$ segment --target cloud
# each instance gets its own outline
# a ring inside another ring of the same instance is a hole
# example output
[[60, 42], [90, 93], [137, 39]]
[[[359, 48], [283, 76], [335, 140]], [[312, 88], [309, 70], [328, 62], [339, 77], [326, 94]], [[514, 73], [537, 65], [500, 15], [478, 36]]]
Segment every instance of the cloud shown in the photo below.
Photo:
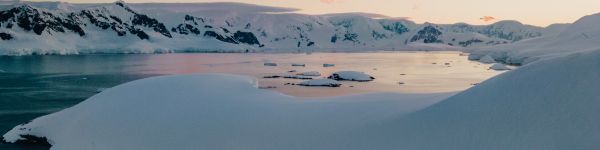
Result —
[[496, 18], [491, 16], [485, 16], [479, 19], [485, 21], [483, 22], [488, 22], [496, 20]]

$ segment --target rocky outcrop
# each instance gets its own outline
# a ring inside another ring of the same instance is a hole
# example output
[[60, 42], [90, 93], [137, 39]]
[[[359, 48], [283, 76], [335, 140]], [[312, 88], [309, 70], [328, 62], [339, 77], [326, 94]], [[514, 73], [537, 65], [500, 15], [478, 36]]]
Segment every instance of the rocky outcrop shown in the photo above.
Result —
[[429, 26], [426, 26], [417, 32], [410, 40], [410, 42], [416, 42], [421, 41], [424, 43], [440, 43], [444, 42], [440, 39], [440, 37], [442, 34], [442, 32], [435, 27], [431, 25], [427, 25]]
[[0, 32], [0, 39], [3, 40], [10, 40], [14, 38], [11, 34], [5, 33]]

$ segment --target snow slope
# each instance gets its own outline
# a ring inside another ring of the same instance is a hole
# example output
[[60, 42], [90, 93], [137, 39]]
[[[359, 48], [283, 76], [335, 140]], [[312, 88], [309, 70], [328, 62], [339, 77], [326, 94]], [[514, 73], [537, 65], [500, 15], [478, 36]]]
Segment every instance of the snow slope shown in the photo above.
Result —
[[295, 14], [296, 9], [271, 7], [236, 3], [156, 3], [128, 4], [121, 0], [114, 3], [92, 4], [73, 4], [61, 2], [23, 2], [0, 11], [0, 33], [3, 37], [0, 41], [0, 55], [62, 54], [97, 53], [144, 53], [167, 52], [286, 52], [337, 51], [392, 50], [455, 50], [467, 47], [476, 47], [503, 44], [541, 36], [547, 32], [544, 28], [525, 25], [512, 21], [504, 21], [486, 26], [477, 26], [465, 24], [442, 25], [429, 23], [417, 24], [409, 20], [386, 18], [371, 14], [355, 13], [315, 15]]
[[[484, 82], [473, 88], [425, 109], [409, 115], [374, 127], [383, 129], [379, 132], [374, 132], [373, 137], [377, 140], [387, 140], [387, 144], [382, 144], [382, 147], [401, 147], [407, 149], [441, 149], [452, 150], [469, 149], [504, 150], [508, 149], [515, 150], [541, 149], [550, 150], [572, 149], [577, 150], [590, 150], [600, 148], [600, 118], [596, 117], [600, 114], [600, 94], [598, 90], [600, 86], [600, 68], [600, 49], [592, 52], [583, 52], [552, 59], [537, 61]], [[389, 135], [399, 138], [389, 139]]]
[[390, 117], [399, 116], [423, 108], [451, 95], [447, 94], [414, 95], [408, 94], [375, 94], [328, 98], [306, 99], [293, 97], [267, 90], [258, 89], [254, 79], [240, 76], [211, 74], [156, 77], [135, 81], [106, 90], [73, 107], [60, 112], [36, 119], [31, 123], [18, 127], [3, 136], [6, 141], [13, 142], [20, 139], [20, 134], [28, 134], [47, 137], [53, 145], [52, 149], [68, 150], [91, 149], [225, 149], [233, 150], [238, 149], [250, 150], [255, 149], [305, 149], [305, 143], [323, 145], [336, 133], [346, 133], [369, 122], [383, 120]]
[[54, 149], [68, 150], [75, 149], [225, 149], [233, 150], [274, 149], [298, 150], [313, 149], [342, 149], [359, 150], [370, 149], [469, 150], [528, 150], [533, 149], [556, 150], [568, 149], [579, 150], [591, 150], [600, 147], [600, 108], [600, 92], [600, 50], [583, 52], [535, 62], [498, 76], [456, 95], [448, 94], [419, 95], [385, 94], [358, 95], [332, 98], [302, 99], [283, 95], [270, 91], [257, 89], [252, 78], [226, 75], [187, 75], [158, 77], [131, 82], [106, 90], [71, 108], [36, 119], [29, 123], [18, 126], [3, 136], [7, 142], [14, 142], [23, 138], [19, 135], [34, 135], [48, 138]]
[[553, 34], [539, 38], [528, 39], [511, 44], [501, 45], [492, 47], [476, 48], [471, 50], [472, 52], [470, 58], [476, 60], [485, 55], [489, 55], [502, 62], [514, 64], [524, 64], [541, 59], [550, 58], [567, 54], [599, 49], [598, 41], [600, 41], [600, 29], [597, 25], [600, 21], [600, 14], [594, 14], [582, 18], [565, 28], [564, 25], [560, 25], [550, 26], [553, 28], [564, 28], [560, 34]]

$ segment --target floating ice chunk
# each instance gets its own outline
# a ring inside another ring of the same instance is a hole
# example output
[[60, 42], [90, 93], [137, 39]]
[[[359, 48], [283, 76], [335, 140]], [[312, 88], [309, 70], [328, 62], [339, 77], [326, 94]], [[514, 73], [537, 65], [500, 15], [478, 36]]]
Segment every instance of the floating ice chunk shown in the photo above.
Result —
[[334, 73], [330, 76], [328, 77], [329, 79], [338, 80], [357, 81], [371, 81], [375, 79], [375, 78], [362, 72], [352, 71], [340, 71]]
[[310, 80], [302, 82], [296, 85], [307, 86], [318, 86], [335, 87], [340, 87], [342, 84], [339, 82], [335, 80], [329, 79], [317, 79], [313, 80]]
[[276, 86], [260, 86], [257, 88], [262, 89], [275, 89], [278, 87]]
[[310, 80], [314, 78], [310, 77], [295, 75], [286, 75], [288, 76], [283, 76], [283, 78], [292, 79], [297, 79], [306, 80]]
[[307, 64], [294, 63], [290, 66], [299, 67], [305, 67], [306, 65]]
[[488, 68], [490, 69], [499, 71], [510, 70], [512, 69], [503, 64], [499, 63], [496, 63], [494, 64], [490, 67]]
[[492, 57], [489, 55], [485, 55], [485, 56], [479, 59], [479, 62], [485, 63], [487, 64], [496, 63], [496, 60]]
[[280, 78], [283, 76], [277, 75], [271, 75], [267, 76], [263, 76], [263, 78], [268, 79], [276, 78]]
[[320, 73], [316, 71], [311, 71], [309, 72], [305, 72], [297, 74], [297, 75], [308, 76], [321, 76], [321, 73]]
[[334, 64], [323, 64], [323, 67], [334, 67], [336, 65]]
[[277, 64], [275, 63], [264, 63], [264, 66], [277, 66]]

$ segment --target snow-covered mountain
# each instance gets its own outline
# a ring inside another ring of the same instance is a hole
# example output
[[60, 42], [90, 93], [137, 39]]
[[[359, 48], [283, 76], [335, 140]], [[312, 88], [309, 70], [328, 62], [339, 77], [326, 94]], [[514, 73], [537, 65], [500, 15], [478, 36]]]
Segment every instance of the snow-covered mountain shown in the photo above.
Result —
[[403, 19], [381, 19], [369, 14], [354, 13], [344, 14], [308, 15], [293, 13], [294, 9], [269, 7], [248, 4], [230, 3], [156, 4], [126, 4], [123, 0], [107, 4], [72, 4], [61, 2], [38, 2], [18, 3], [0, 11], [0, 55], [49, 54], [108, 53], [141, 53], [195, 51], [234, 52], [262, 52], [353, 51], [378, 50], [459, 49], [463, 47], [477, 47], [511, 43], [520, 40], [541, 36], [550, 31], [543, 28], [526, 25], [513, 21], [503, 21], [489, 25], [469, 25], [464, 23], [445, 25], [428, 23], [419, 24]]
[[545, 59], [562, 55], [584, 51], [595, 50], [600, 49], [598, 42], [600, 39], [600, 28], [597, 26], [600, 22], [600, 13], [583, 17], [571, 25], [558, 24], [552, 25], [546, 28], [548, 34], [543, 37], [524, 40], [509, 44], [490, 47], [483, 47], [470, 50], [472, 53], [470, 58], [476, 60], [485, 56], [488, 55], [498, 61], [513, 64], [524, 64], [541, 59]]

